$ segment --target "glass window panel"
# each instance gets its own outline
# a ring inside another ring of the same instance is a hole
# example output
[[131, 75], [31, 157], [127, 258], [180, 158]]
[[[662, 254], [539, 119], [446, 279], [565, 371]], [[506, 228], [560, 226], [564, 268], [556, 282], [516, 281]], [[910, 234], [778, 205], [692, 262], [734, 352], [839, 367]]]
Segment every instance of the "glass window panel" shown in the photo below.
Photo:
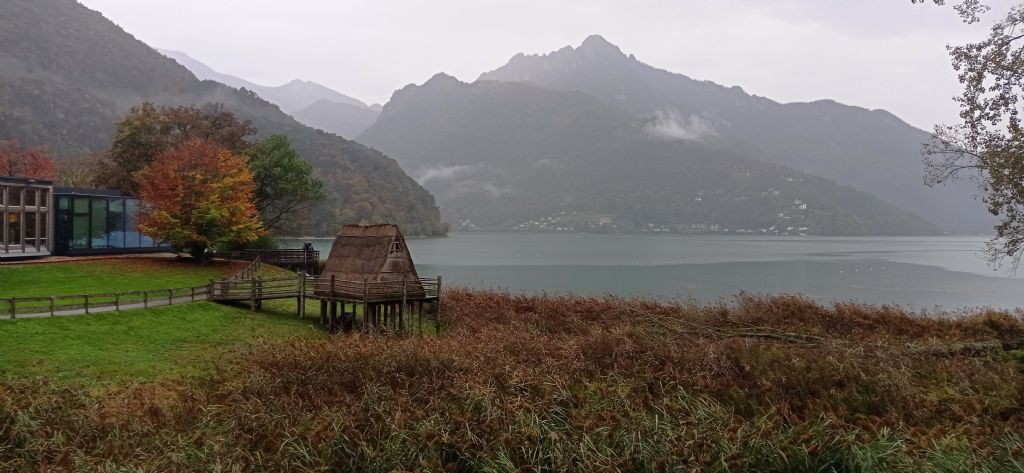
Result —
[[107, 200], [103, 198], [93, 198], [91, 204], [92, 208], [91, 219], [91, 239], [92, 243], [91, 247], [95, 249], [109, 248], [108, 236], [109, 232], [107, 219], [108, 215]]
[[69, 210], [70, 206], [70, 198], [65, 196], [62, 196], [58, 197], [58, 209], [63, 210]]
[[154, 240], [150, 237], [144, 234], [141, 234], [141, 241], [140, 246], [143, 248], [151, 248], [155, 246], [155, 244]]
[[0, 186], [0, 207], [5, 206], [6, 204], [5, 196], [7, 187], [5, 186]]
[[45, 249], [49, 248], [48, 244], [49, 242], [48, 238], [49, 220], [49, 212], [40, 212], [39, 215], [39, 227], [40, 229], [38, 237], [39, 238], [40, 246]]
[[109, 244], [111, 248], [125, 248], [126, 229], [125, 224], [125, 206], [124, 199], [113, 199], [109, 201], [108, 221], [109, 237]]
[[38, 204], [41, 207], [47, 207], [51, 204], [49, 202], [50, 193], [49, 189], [42, 189], [40, 192], [40, 200]]
[[126, 224], [126, 228], [125, 232], [126, 238], [125, 248], [138, 248], [140, 245], [141, 236], [138, 230], [136, 220], [138, 209], [138, 201], [134, 199], [127, 199], [125, 204]]
[[25, 188], [24, 193], [25, 206], [37, 206], [37, 188]]
[[89, 212], [90, 199], [87, 197], [74, 197], [74, 213], [79, 214], [88, 214]]
[[8, 221], [8, 243], [11, 245], [19, 245], [22, 243], [21, 226], [21, 220], [20, 213], [16, 212], [8, 213], [7, 223]]
[[37, 216], [35, 212], [26, 212], [24, 216], [25, 220], [24, 230], [25, 228], [24, 240], [24, 244], [29, 247], [35, 247], [37, 243], [36, 238], [37, 238], [36, 229]]
[[24, 189], [20, 187], [9, 187], [8, 194], [8, 206], [20, 206], [22, 201], [21, 196], [21, 191]]
[[90, 238], [89, 228], [90, 222], [89, 217], [86, 213], [85, 215], [74, 215], [72, 223], [72, 248], [79, 249], [85, 249], [89, 248]]

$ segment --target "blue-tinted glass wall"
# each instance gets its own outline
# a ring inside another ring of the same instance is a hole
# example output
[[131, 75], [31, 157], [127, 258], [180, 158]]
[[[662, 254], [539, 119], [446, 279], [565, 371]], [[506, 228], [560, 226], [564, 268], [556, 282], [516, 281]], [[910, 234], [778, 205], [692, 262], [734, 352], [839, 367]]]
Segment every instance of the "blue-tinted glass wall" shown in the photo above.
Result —
[[138, 199], [125, 197], [107, 191], [79, 189], [57, 189], [55, 193], [56, 206], [55, 239], [54, 253], [68, 255], [134, 253], [140, 252], [167, 251], [171, 246], [155, 242], [139, 232], [136, 223], [136, 214], [138, 210]]

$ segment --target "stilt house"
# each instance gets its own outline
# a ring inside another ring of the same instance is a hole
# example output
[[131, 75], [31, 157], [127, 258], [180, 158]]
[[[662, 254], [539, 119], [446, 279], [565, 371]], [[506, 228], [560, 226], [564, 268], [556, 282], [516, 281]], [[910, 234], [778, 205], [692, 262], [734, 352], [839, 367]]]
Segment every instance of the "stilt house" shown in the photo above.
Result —
[[[335, 295], [372, 301], [402, 300], [404, 279], [405, 298], [410, 299], [422, 298], [424, 291], [403, 235], [397, 225], [344, 225], [335, 240], [328, 259], [319, 280], [325, 282], [335, 280]], [[320, 296], [330, 296], [321, 292]]]
[[[403, 236], [397, 225], [345, 225], [336, 238], [324, 269], [317, 279], [313, 298], [320, 301], [321, 324], [333, 330], [340, 327], [347, 331], [355, 326], [357, 313], [362, 312], [362, 321], [358, 324], [363, 330], [405, 333], [418, 329], [421, 334], [426, 305], [433, 306], [435, 331], [440, 331], [440, 309], [441, 279], [420, 279]], [[362, 305], [362, 310], [357, 312], [356, 305]]]

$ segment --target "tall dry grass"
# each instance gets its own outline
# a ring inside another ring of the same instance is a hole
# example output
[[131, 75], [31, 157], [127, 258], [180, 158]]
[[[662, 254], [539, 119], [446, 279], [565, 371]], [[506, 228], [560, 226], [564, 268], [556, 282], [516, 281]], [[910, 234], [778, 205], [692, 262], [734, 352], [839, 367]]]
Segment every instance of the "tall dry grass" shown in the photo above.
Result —
[[540, 297], [458, 289], [447, 290], [442, 336], [406, 338], [343, 334], [326, 339], [256, 344], [242, 353], [211, 382], [138, 384], [99, 394], [36, 380], [10, 380], [0, 391], [0, 470], [302, 471], [1024, 471], [1024, 365], [1014, 353], [995, 352], [969, 356], [942, 347], [1024, 338], [1022, 315], [986, 309], [932, 318], [895, 308], [844, 304], [826, 307], [799, 296], [740, 296], [735, 302], [707, 305], [609, 297]]

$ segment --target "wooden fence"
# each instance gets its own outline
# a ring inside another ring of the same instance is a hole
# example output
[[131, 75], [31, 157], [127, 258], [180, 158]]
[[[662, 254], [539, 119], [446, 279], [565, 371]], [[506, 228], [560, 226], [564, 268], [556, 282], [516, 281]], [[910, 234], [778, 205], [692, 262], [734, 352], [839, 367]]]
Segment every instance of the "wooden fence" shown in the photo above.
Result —
[[223, 280], [237, 280], [252, 279], [256, 277], [260, 269], [261, 263], [261, 258], [256, 255], [246, 267], [227, 277]]
[[0, 299], [0, 317], [9, 318], [89, 314], [95, 312], [104, 312], [173, 305], [209, 299], [209, 286], [203, 286], [106, 293], [67, 295], [40, 297], [17, 297]]
[[[20, 317], [32, 317], [70, 315], [82, 315], [97, 312], [105, 312], [173, 305], [205, 300], [212, 300], [211, 294], [215, 281], [209, 284], [191, 287], [127, 291], [104, 293], [32, 297], [0, 298], [0, 318], [14, 319]], [[243, 268], [224, 280], [239, 280], [255, 278], [261, 266], [261, 259], [257, 256]]]
[[304, 271], [308, 274], [317, 274], [319, 269], [320, 252], [318, 250], [290, 249], [279, 249], [275, 250], [243, 250], [230, 252], [227, 256], [231, 259], [251, 260], [258, 259], [264, 263], [297, 271]]
[[227, 279], [219, 281], [211, 281], [208, 288], [209, 300], [224, 302], [248, 302], [253, 310], [261, 307], [264, 300], [277, 299], [297, 298], [301, 307], [302, 301], [307, 293], [307, 287], [312, 287], [314, 279], [301, 272], [296, 276], [291, 276], [272, 278]]
[[313, 290], [313, 295], [318, 298], [344, 300], [354, 302], [379, 302], [403, 300], [437, 299], [441, 282], [441, 278], [413, 278], [391, 281], [352, 281], [337, 279], [333, 276], [317, 278]]

